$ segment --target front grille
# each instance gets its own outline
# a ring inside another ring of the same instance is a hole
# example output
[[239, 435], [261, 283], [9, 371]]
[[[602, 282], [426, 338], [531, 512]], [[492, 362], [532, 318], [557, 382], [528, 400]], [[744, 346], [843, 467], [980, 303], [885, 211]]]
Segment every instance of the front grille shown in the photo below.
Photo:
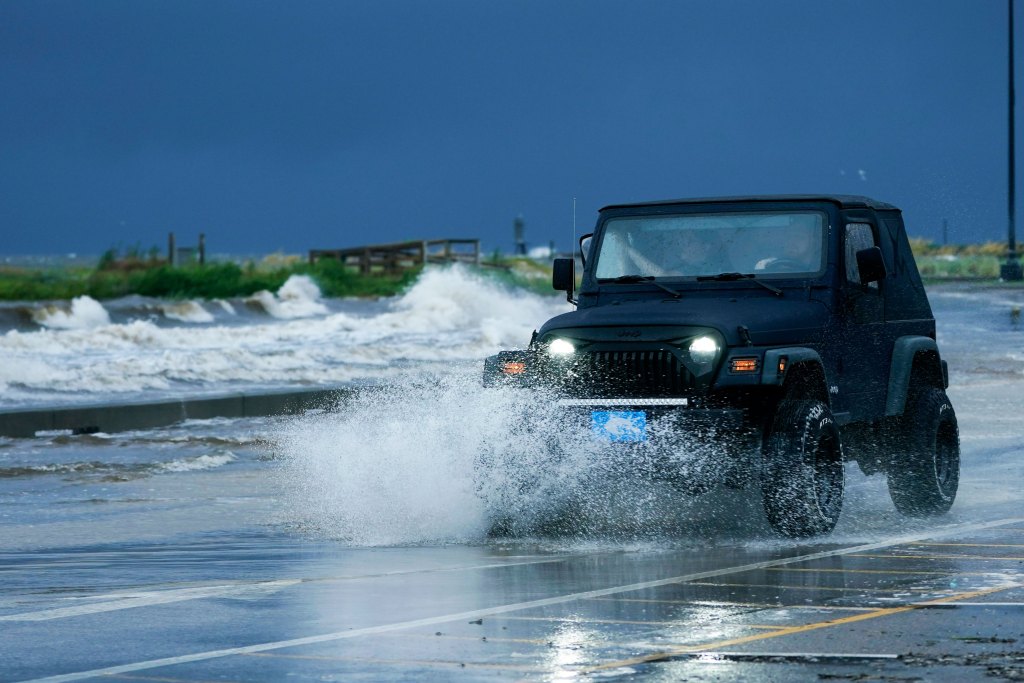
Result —
[[575, 361], [566, 377], [566, 389], [572, 394], [580, 396], [609, 397], [615, 396], [646, 397], [665, 397], [686, 395], [694, 387], [695, 379], [692, 374], [670, 350], [649, 350], [627, 351], [615, 350], [583, 352]]

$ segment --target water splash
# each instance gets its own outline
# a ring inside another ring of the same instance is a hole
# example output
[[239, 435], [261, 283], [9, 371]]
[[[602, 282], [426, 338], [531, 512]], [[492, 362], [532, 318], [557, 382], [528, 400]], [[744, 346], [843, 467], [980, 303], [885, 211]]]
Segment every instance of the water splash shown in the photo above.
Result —
[[[358, 545], [381, 545], [480, 541], [488, 535], [634, 536], [693, 526], [690, 493], [705, 490], [692, 484], [710, 473], [699, 470], [719, 461], [704, 443], [691, 442], [683, 435], [630, 446], [595, 441], [588, 422], [558, 406], [554, 398], [541, 392], [482, 388], [477, 370], [404, 380], [359, 393], [354, 399], [324, 412], [292, 420], [273, 440], [274, 451], [282, 458], [288, 517], [293, 524]], [[674, 480], [655, 481], [654, 470], [663, 465], [676, 475]], [[736, 508], [721, 511], [728, 524], [735, 526]]]

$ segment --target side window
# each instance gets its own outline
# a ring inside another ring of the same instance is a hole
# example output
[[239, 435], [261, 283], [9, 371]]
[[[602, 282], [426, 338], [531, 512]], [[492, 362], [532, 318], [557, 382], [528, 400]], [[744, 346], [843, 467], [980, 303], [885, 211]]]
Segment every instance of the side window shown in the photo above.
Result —
[[[845, 269], [848, 282], [860, 285], [860, 275], [856, 258], [856, 253], [861, 250], [877, 246], [870, 223], [851, 223], [846, 225], [845, 238]], [[878, 290], [878, 282], [872, 282], [868, 286], [874, 289]]]

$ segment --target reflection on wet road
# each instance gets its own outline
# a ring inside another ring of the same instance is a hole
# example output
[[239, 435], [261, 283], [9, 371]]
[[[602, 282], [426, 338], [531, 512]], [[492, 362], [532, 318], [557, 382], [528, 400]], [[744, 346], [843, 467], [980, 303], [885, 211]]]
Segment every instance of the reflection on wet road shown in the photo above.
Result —
[[[549, 552], [504, 544], [480, 547], [343, 550], [320, 544], [203, 543], [175, 548], [139, 546], [118, 552], [84, 551], [4, 558], [5, 599], [0, 617], [7, 655], [3, 669], [6, 679], [80, 680], [97, 677], [139, 681], [417, 679], [476, 678], [585, 679], [639, 675], [670, 679], [711, 680], [723, 674], [783, 680], [862, 675], [958, 680], [1022, 672], [1024, 621], [1024, 517], [948, 526], [857, 545], [676, 548], [659, 552]], [[128, 588], [87, 589], [113, 567]], [[206, 575], [207, 581], [173, 581], [185, 567], [185, 576]], [[143, 588], [141, 579], [158, 576], [167, 581]], [[207, 562], [209, 571], [196, 572], [193, 566]]]

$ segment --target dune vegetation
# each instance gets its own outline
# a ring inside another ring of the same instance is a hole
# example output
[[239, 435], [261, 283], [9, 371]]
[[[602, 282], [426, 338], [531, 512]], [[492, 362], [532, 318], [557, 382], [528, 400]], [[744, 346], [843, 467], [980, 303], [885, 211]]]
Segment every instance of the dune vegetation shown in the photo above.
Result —
[[[66, 300], [85, 295], [100, 300], [132, 295], [174, 299], [195, 298], [210, 299], [248, 296], [260, 290], [276, 291], [293, 275], [307, 275], [313, 279], [325, 297], [381, 297], [401, 294], [418, 276], [421, 269], [411, 269], [400, 275], [363, 275], [337, 261], [323, 259], [312, 265], [297, 255], [272, 254], [261, 259], [242, 262], [220, 261], [202, 265], [170, 266], [152, 250], [146, 255], [133, 248], [123, 252], [111, 248], [92, 267], [72, 266], [52, 267], [0, 266], [0, 300]], [[1006, 244], [997, 242], [965, 245], [939, 245], [922, 238], [912, 238], [911, 245], [921, 273], [926, 280], [998, 280], [1000, 265], [1005, 260]], [[549, 263], [522, 257], [508, 257], [496, 252], [485, 258], [480, 269], [482, 276], [542, 294], [552, 294]]]
[[327, 297], [361, 296], [365, 297], [388, 296], [400, 292], [417, 277], [418, 271], [412, 270], [398, 276], [364, 276], [344, 267], [339, 261], [323, 260], [311, 265], [298, 257], [270, 256], [258, 262], [217, 262], [200, 265], [171, 266], [154, 256], [143, 256], [133, 253], [122, 255], [107, 251], [94, 267], [56, 267], [50, 268], [0, 267], [0, 300], [64, 300], [86, 295], [98, 300], [110, 299], [134, 294], [159, 298], [225, 298], [247, 296], [261, 290], [277, 291], [293, 274], [309, 275]]

